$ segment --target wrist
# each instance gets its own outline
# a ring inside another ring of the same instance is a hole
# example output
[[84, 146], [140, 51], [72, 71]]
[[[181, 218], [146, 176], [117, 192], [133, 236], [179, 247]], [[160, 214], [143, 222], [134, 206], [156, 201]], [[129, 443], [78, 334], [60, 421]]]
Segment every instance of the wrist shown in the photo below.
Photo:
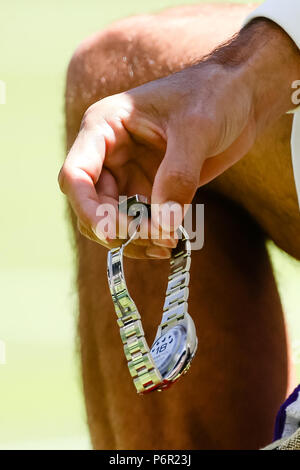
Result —
[[284, 30], [274, 22], [264, 18], [257, 18], [242, 29], [234, 39], [224, 46], [216, 50], [208, 57], [207, 61], [218, 63], [229, 69], [235, 68], [247, 87], [252, 96], [254, 114], [257, 124], [258, 132], [273, 122], [286, 112], [296, 107], [292, 100], [292, 95], [295, 90], [292, 86], [293, 82], [300, 79], [300, 52], [297, 46]]
[[292, 95], [294, 91], [292, 85], [295, 80], [299, 80], [300, 76], [300, 52], [297, 46], [284, 30], [276, 24], [271, 21], [263, 19], [258, 19], [252, 26], [261, 27], [261, 32], [265, 36], [264, 43], [256, 52], [249, 61], [254, 92], [255, 113], [260, 128], [263, 128], [273, 122], [288, 111], [296, 107], [292, 100]]

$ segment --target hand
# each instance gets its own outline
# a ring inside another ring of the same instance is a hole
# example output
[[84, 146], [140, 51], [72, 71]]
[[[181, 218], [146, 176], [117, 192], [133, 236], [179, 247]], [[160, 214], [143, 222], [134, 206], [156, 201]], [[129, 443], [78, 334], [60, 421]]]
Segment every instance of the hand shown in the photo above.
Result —
[[[266, 89], [265, 76], [259, 81], [259, 73], [266, 64], [268, 53], [266, 44], [255, 59], [252, 44], [250, 50], [245, 47], [239, 53], [239, 59], [234, 58], [238, 50], [233, 48], [231, 58], [227, 56], [226, 61], [222, 64], [222, 49], [206, 61], [165, 78], [151, 82], [126, 92], [111, 96], [92, 105], [85, 114], [80, 131], [69, 153], [60, 173], [59, 180], [62, 191], [66, 194], [78, 218], [79, 228], [82, 233], [110, 248], [119, 242], [96, 230], [100, 219], [97, 215], [98, 206], [107, 203], [112, 204], [116, 209], [119, 195], [145, 194], [156, 204], [175, 204], [178, 211], [186, 204], [190, 204], [198, 187], [213, 179], [245, 155], [252, 146], [258, 131], [285, 111], [287, 99], [283, 100], [279, 77], [268, 90], [268, 98], [275, 101], [277, 106], [269, 107], [262, 106], [262, 97]], [[165, 240], [137, 240], [128, 246], [127, 255], [137, 257], [170, 257], [170, 248], [176, 244], [172, 236]], [[161, 230], [176, 229], [163, 219], [160, 224]], [[152, 225], [159, 226], [159, 214], [157, 209], [153, 214]], [[249, 27], [246, 34], [257, 35], [256, 40], [260, 42], [259, 33]], [[277, 26], [264, 21], [269, 27], [278, 30], [290, 40]], [[245, 44], [245, 35], [240, 41]]]

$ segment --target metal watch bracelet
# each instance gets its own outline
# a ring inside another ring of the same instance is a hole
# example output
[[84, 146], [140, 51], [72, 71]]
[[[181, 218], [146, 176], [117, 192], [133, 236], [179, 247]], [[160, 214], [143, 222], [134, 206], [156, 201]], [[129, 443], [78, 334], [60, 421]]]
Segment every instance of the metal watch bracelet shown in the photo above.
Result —
[[191, 255], [191, 248], [188, 234], [181, 225], [178, 230], [178, 242], [177, 247], [173, 249], [170, 261], [170, 271], [163, 310], [162, 320], [158, 328], [154, 342], [150, 350], [146, 341], [140, 315], [134, 302], [130, 295], [126, 284], [123, 267], [123, 250], [134, 238], [141, 222], [142, 218], [147, 215], [150, 207], [143, 196], [136, 195], [119, 204], [119, 211], [128, 213], [130, 208], [139, 213], [139, 217], [134, 234], [120, 247], [109, 250], [107, 264], [108, 282], [118, 320], [119, 329], [129, 370], [138, 394], [144, 394], [154, 390], [160, 391], [169, 387], [183, 375], [188, 369], [197, 349], [197, 338], [194, 323], [188, 312], [188, 303]]

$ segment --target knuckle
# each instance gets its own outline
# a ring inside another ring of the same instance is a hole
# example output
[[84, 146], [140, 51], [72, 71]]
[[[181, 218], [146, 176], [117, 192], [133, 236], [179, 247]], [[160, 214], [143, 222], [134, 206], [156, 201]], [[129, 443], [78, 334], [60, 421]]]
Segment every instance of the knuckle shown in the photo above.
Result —
[[197, 186], [198, 182], [198, 175], [197, 175], [188, 169], [172, 169], [168, 171], [167, 176], [168, 182], [173, 185], [177, 188], [182, 188], [182, 190], [189, 190], [194, 187]]
[[91, 131], [95, 130], [101, 122], [105, 121], [105, 117], [107, 113], [111, 110], [114, 105], [114, 97], [106, 97], [94, 103], [88, 107], [83, 116], [81, 123], [81, 129], [83, 128], [87, 131]]
[[58, 177], [58, 182], [60, 189], [63, 193], [67, 195], [68, 193], [74, 177], [74, 171], [70, 165], [71, 164], [69, 164], [65, 162], [60, 171]]
[[94, 128], [95, 127], [96, 119], [96, 114], [98, 114], [98, 109], [96, 106], [97, 103], [96, 103], [92, 105], [85, 111], [81, 123], [81, 129], [83, 128], [86, 130], [90, 130]]
[[192, 198], [194, 194], [198, 187], [199, 181], [199, 175], [197, 175], [195, 171], [194, 175], [190, 170], [185, 170], [175, 169], [169, 171], [166, 176], [166, 187], [172, 188], [172, 192], [174, 196], [174, 200], [176, 200], [179, 202], [186, 202], [186, 199]]
[[186, 125], [187, 125], [189, 129], [195, 129], [198, 133], [200, 129], [203, 132], [209, 132], [215, 128], [217, 120], [217, 116], [215, 111], [212, 106], [208, 107], [206, 105], [205, 109], [199, 109], [196, 107], [188, 112], [184, 117], [184, 121]]
[[61, 191], [65, 194], [67, 190], [67, 185], [66, 178], [67, 180], [65, 166], [64, 164], [60, 171], [58, 175], [58, 183]]

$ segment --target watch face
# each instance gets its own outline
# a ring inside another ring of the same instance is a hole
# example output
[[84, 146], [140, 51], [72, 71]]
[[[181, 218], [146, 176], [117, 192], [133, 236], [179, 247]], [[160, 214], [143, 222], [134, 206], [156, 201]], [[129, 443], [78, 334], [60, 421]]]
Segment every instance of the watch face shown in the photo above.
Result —
[[151, 353], [154, 361], [162, 376], [165, 377], [166, 374], [171, 371], [174, 366], [177, 362], [180, 357], [186, 346], [186, 331], [182, 326], [178, 325], [169, 330], [169, 331], [156, 340], [151, 349]]

